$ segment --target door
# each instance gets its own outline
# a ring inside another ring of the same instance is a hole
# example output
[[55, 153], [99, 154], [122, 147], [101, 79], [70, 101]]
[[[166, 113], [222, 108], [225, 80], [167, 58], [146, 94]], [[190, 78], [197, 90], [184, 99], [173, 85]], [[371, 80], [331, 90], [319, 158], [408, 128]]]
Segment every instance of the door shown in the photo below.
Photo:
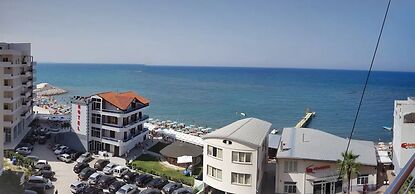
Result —
[[119, 156], [119, 146], [115, 146], [114, 153], [115, 156]]

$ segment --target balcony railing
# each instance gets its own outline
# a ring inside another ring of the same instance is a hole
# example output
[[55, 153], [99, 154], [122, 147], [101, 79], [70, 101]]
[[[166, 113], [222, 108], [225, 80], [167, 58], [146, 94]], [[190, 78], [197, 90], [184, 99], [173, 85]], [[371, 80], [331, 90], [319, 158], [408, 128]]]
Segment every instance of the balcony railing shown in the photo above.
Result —
[[149, 115], [143, 115], [143, 116], [135, 121], [131, 121], [131, 122], [125, 125], [121, 126], [117, 125], [119, 124], [114, 124], [102, 122], [102, 125], [109, 126], [109, 127], [124, 128], [128, 128], [135, 124], [140, 123], [138, 122], [144, 121], [148, 119], [149, 119]]
[[119, 144], [120, 140], [118, 140], [118, 139], [105, 136], [102, 136], [102, 139], [109, 140], [109, 141], [118, 142]]
[[404, 185], [407, 181], [409, 177], [413, 171], [415, 167], [415, 153], [408, 161], [404, 167], [401, 170], [392, 183], [387, 189], [385, 193], [386, 194], [392, 194], [401, 193], [403, 192], [404, 194], [409, 193], [414, 185], [415, 181], [415, 178], [411, 178], [413, 179], [409, 182], [409, 185], [405, 188], [403, 188]]

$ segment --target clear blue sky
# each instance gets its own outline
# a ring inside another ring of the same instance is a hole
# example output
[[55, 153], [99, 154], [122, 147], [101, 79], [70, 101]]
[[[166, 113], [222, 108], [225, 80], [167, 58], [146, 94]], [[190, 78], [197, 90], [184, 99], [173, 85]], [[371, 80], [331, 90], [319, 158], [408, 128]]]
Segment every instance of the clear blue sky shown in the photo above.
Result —
[[[367, 69], [388, 0], [310, 1], [282, 1], [276, 0], [264, 1], [220, 0], [197, 1], [191, 0], [160, 1], [156, 0], [142, 1], [134, 0], [128, 1], [78, 0], [62, 1], [2, 0], [0, 4], [0, 41], [13, 42], [31, 42], [34, 58], [40, 62], [122, 63], [168, 65], [236, 66], [351, 69]], [[387, 23], [375, 66], [377, 70], [415, 71], [415, 0], [393, 0]]]

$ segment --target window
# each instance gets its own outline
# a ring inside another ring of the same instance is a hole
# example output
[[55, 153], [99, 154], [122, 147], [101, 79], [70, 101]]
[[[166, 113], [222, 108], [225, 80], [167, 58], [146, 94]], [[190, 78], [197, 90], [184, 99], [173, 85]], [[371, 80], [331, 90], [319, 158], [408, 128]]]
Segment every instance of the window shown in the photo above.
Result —
[[208, 145], [207, 149], [208, 149], [207, 151], [209, 156], [212, 156], [217, 158], [222, 159], [222, 149], [218, 148]]
[[117, 117], [109, 116], [105, 116], [104, 114], [104, 119], [103, 119], [106, 124], [118, 125], [118, 119]]
[[296, 182], [284, 182], [284, 193], [296, 193], [297, 188], [296, 187]]
[[231, 183], [233, 184], [250, 185], [251, 185], [251, 176], [250, 174], [246, 174], [236, 173], [232, 172], [231, 175]]
[[101, 130], [102, 129], [93, 127], [91, 129], [91, 135], [92, 137], [96, 137], [100, 138], [100, 134]]
[[232, 151], [232, 162], [245, 163], [246, 163], [250, 164], [251, 162], [251, 158], [252, 154], [250, 153], [244, 152], [240, 152]]
[[368, 184], [368, 175], [359, 175], [357, 178], [357, 184], [360, 185]]
[[290, 160], [288, 161], [284, 161], [284, 172], [287, 173], [293, 172], [297, 172], [297, 161]]
[[92, 109], [95, 110], [101, 110], [101, 99], [92, 98]]
[[207, 174], [212, 177], [217, 179], [222, 180], [222, 170], [220, 169], [218, 169], [214, 167], [207, 165]]
[[99, 114], [92, 114], [92, 115], [91, 119], [92, 123], [99, 124], [101, 124], [101, 115]]

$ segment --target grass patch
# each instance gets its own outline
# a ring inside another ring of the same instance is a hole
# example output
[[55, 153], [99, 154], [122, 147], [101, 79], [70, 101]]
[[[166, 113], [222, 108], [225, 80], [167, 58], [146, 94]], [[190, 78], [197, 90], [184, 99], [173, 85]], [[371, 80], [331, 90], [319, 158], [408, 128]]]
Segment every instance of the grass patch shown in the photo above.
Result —
[[194, 178], [189, 176], [182, 175], [182, 171], [169, 168], [161, 164], [157, 157], [147, 154], [143, 154], [134, 161], [132, 163], [132, 167], [137, 170], [147, 173], [154, 174], [168, 179], [173, 181], [182, 183], [188, 185], [193, 186], [194, 182]]
[[169, 145], [169, 144], [161, 142], [159, 142], [157, 143], [148, 150], [156, 153], [160, 153], [160, 149], [161, 150], [167, 146]]

